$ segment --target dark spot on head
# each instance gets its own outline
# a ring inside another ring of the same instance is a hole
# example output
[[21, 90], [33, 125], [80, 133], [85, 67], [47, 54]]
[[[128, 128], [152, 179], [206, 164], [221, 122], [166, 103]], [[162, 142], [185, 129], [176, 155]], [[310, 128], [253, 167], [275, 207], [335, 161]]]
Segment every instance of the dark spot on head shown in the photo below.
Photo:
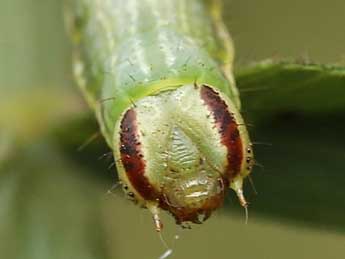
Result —
[[233, 112], [230, 113], [227, 105], [223, 99], [219, 95], [219, 94], [210, 87], [205, 85], [201, 89], [201, 97], [204, 101], [210, 111], [213, 115], [215, 122], [222, 139], [222, 144], [226, 146], [228, 151], [227, 157], [228, 163], [227, 173], [229, 178], [232, 179], [240, 173], [243, 156], [243, 149], [242, 142], [236, 121]]
[[157, 196], [156, 192], [154, 188], [150, 183], [144, 174], [145, 172], [145, 162], [142, 155], [140, 150], [141, 146], [139, 139], [137, 127], [136, 116], [134, 109], [129, 109], [124, 115], [120, 125], [121, 130], [120, 135], [120, 147], [121, 159], [128, 178], [132, 185], [135, 189], [144, 199], [149, 200], [154, 200]]

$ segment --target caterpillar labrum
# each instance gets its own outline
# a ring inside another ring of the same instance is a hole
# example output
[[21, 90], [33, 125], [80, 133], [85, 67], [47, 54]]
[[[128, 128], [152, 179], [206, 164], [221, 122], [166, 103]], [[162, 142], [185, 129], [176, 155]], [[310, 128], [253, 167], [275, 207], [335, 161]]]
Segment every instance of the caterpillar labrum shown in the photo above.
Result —
[[243, 179], [250, 173], [253, 160], [253, 152], [245, 125], [240, 114], [240, 102], [232, 72], [232, 64], [234, 53], [231, 39], [221, 19], [221, 2], [214, 0], [71, 0], [66, 3], [67, 19], [74, 44], [75, 68], [77, 81], [86, 99], [96, 115], [101, 131], [115, 158], [117, 171], [127, 195], [141, 206], [147, 208], [152, 212], [156, 230], [160, 232], [162, 225], [159, 216], [160, 209], [168, 211], [175, 217], [177, 225], [187, 222], [201, 223], [207, 219], [215, 209], [221, 206], [229, 186], [236, 192], [243, 206], [247, 206], [242, 190]]

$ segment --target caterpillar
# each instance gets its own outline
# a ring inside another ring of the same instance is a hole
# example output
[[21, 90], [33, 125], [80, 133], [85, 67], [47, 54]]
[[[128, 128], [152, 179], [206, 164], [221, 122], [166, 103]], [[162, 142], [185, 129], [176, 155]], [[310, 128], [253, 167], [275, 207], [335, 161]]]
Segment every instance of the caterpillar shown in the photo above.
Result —
[[74, 66], [77, 82], [89, 105], [95, 112], [101, 131], [115, 158], [117, 171], [127, 196], [141, 206], [150, 210], [152, 214], [156, 230], [161, 232], [162, 224], [159, 216], [160, 210], [167, 210], [175, 219], [177, 224], [204, 222], [214, 210], [221, 206], [229, 188], [235, 191], [242, 206], [248, 207], [242, 191], [243, 180], [251, 171], [253, 160], [253, 152], [245, 125], [240, 113], [240, 100], [232, 72], [232, 66], [234, 51], [231, 38], [222, 21], [221, 14], [221, 2], [215, 0], [75, 0], [66, 2], [67, 21], [74, 46], [75, 62]]

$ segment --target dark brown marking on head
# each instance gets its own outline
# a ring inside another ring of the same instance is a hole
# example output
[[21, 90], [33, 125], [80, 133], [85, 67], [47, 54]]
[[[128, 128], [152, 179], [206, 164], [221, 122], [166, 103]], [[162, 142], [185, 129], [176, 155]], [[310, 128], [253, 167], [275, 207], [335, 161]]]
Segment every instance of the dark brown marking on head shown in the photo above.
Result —
[[154, 200], [158, 197], [154, 188], [150, 183], [144, 174], [145, 172], [145, 162], [143, 158], [143, 154], [141, 152], [141, 145], [139, 139], [137, 127], [136, 114], [134, 109], [129, 109], [124, 115], [120, 126], [121, 130], [120, 135], [120, 146], [121, 160], [129, 180], [138, 193], [146, 200]]
[[240, 173], [243, 156], [243, 147], [242, 142], [238, 128], [238, 126], [233, 115], [229, 111], [227, 105], [217, 92], [215, 92], [210, 86], [203, 85], [201, 89], [201, 97], [204, 101], [208, 108], [212, 113], [216, 123], [218, 130], [221, 135], [222, 140], [221, 142], [226, 146], [228, 151], [227, 155], [228, 165], [227, 171], [231, 181], [232, 179]]

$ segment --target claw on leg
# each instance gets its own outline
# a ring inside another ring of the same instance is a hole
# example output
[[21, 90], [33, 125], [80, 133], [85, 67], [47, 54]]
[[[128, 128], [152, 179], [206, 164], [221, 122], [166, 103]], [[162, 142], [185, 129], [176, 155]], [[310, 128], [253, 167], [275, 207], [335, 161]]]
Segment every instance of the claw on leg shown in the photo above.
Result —
[[248, 222], [248, 203], [245, 198], [243, 194], [243, 190], [242, 189], [238, 189], [237, 191], [236, 189], [236, 193], [238, 197], [240, 204], [245, 210], [245, 224], [249, 223]]
[[155, 227], [155, 228], [157, 232], [161, 232], [163, 228], [163, 225], [160, 219], [159, 214], [159, 209], [157, 205], [155, 204], [151, 204], [147, 206], [150, 211], [152, 214]]
[[240, 204], [245, 210], [245, 224], [249, 223], [248, 222], [248, 203], [245, 198], [243, 192], [242, 185], [243, 187], [243, 180], [241, 179], [237, 179], [232, 182], [230, 186], [236, 193], [239, 200]]
[[170, 256], [173, 252], [173, 251], [168, 245], [164, 239], [161, 232], [163, 228], [163, 225], [160, 219], [159, 214], [160, 211], [157, 204], [153, 203], [149, 204], [147, 204], [147, 208], [149, 209], [152, 214], [155, 227], [157, 233], [163, 245], [166, 249], [166, 251], [158, 258], [161, 259], [165, 259]]
[[237, 189], [239, 190], [235, 190], [241, 206], [245, 208], [249, 207], [248, 206], [248, 203], [245, 198], [243, 192], [243, 190], [241, 189]]

